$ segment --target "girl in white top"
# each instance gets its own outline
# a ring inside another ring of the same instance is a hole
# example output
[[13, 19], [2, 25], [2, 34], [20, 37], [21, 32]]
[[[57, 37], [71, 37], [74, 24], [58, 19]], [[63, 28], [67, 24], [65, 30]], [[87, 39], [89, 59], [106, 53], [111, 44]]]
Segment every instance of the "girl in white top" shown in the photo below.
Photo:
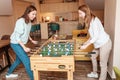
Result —
[[[95, 49], [98, 49], [99, 47], [100, 54], [99, 52], [100, 58], [100, 66], [101, 70], [99, 80], [106, 80], [107, 70], [107, 64], [109, 56], [109, 55], [111, 48], [112, 44], [109, 36], [105, 31], [103, 26], [100, 20], [91, 12], [90, 8], [86, 5], [80, 5], [78, 9], [79, 17], [83, 18], [84, 21], [86, 26], [88, 27], [88, 31], [90, 35], [90, 38], [82, 45], [81, 45], [80, 49], [84, 49], [88, 47], [89, 45], [93, 44]], [[93, 71], [91, 73], [87, 74], [87, 77], [98, 78], [97, 69], [97, 61], [96, 59], [98, 55], [98, 53], [94, 54], [92, 54], [91, 57], [93, 67]]]
[[23, 15], [16, 21], [15, 28], [10, 38], [10, 43], [11, 47], [14, 51], [16, 55], [16, 59], [9, 69], [7, 73], [6, 78], [15, 77], [19, 76], [16, 74], [12, 74], [12, 73], [19, 64], [22, 63], [24, 66], [26, 71], [30, 78], [30, 80], [34, 80], [33, 73], [30, 67], [30, 60], [27, 54], [27, 52], [30, 52], [30, 48], [24, 45], [28, 42], [28, 38], [33, 44], [37, 44], [37, 41], [32, 40], [32, 39], [29, 35], [31, 28], [31, 23], [35, 21], [36, 17], [36, 13], [37, 9], [32, 5], [31, 5], [27, 7]]

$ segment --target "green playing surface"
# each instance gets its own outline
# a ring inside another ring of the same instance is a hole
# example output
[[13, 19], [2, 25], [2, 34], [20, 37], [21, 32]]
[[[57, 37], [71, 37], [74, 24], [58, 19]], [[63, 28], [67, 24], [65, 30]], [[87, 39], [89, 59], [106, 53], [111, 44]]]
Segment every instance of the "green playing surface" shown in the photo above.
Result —
[[74, 43], [66, 42], [52, 42], [46, 45], [41, 49], [43, 50], [38, 53], [42, 56], [58, 57], [62, 55], [73, 55], [74, 45]]

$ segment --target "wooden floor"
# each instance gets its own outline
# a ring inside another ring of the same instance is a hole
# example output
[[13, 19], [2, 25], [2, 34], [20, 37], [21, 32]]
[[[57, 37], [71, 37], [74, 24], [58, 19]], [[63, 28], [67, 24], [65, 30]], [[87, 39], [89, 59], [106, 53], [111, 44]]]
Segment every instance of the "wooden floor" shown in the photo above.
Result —
[[[86, 61], [88, 62], [84, 61], [76, 61], [75, 64], [75, 72], [73, 73], [74, 75], [74, 79], [72, 80], [97, 80], [99, 79], [88, 78], [86, 77], [87, 73], [89, 73], [92, 69], [91, 62]], [[7, 69], [1, 74], [0, 75], [0, 80], [30, 80], [27, 74], [23, 65], [22, 64], [18, 66], [14, 72], [15, 73], [16, 73], [20, 76], [18, 78], [6, 79], [5, 76], [6, 73], [8, 69]], [[67, 80], [67, 77], [65, 72], [41, 72], [41, 76], [40, 74], [41, 78], [41, 80]]]
[[[75, 61], [75, 72], [73, 73], [74, 77], [73, 75], [74, 79], [72, 80], [97, 80], [99, 79], [89, 78], [86, 76], [87, 74], [88, 73], [93, 70], [92, 69], [91, 61]], [[21, 65], [23, 64], [19, 65], [13, 73], [15, 73], [19, 75], [18, 78], [10, 79], [6, 79], [5, 76], [7, 72], [8, 68], [3, 72], [0, 74], [0, 80], [30, 80], [27, 74], [23, 65]], [[53, 72], [49, 71], [51, 72], [41, 72], [40, 77], [42, 78], [39, 80], [67, 80], [67, 75], [66, 74], [68, 73], [62, 72]], [[34, 48], [33, 44], [30, 43], [29, 46], [32, 48]], [[45, 40], [39, 42], [41, 42], [41, 45], [44, 41]], [[111, 79], [106, 79], [109, 80]]]

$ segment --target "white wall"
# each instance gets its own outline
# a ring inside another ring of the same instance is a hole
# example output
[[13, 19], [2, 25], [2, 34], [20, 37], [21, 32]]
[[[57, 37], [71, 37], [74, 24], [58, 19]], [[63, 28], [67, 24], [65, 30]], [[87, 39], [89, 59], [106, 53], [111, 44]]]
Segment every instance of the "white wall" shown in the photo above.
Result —
[[0, 0], [0, 15], [12, 15], [12, 0]]
[[13, 11], [12, 0], [0, 0], [0, 37], [3, 35], [7, 34], [8, 35], [12, 33], [13, 28], [12, 28], [14, 20], [13, 22], [12, 14], [13, 16]]
[[8, 34], [8, 35], [12, 33], [13, 29], [13, 27], [12, 27], [14, 22], [12, 16], [0, 16], [0, 36], [7, 34]]
[[[7, 35], [5, 34], [11, 35], [12, 31], [13, 33], [15, 23], [17, 18], [21, 16], [22, 15], [24, 10], [25, 10], [26, 6], [30, 4], [30, 2], [19, 0], [10, 0], [13, 2], [12, 5], [13, 8], [11, 9], [13, 9], [12, 14], [13, 15], [9, 15], [3, 14], [5, 15], [0, 15], [0, 37], [3, 35]], [[9, 0], [8, 3], [4, 3], [4, 6], [8, 4], [9, 4]], [[5, 10], [9, 10], [9, 8], [8, 8]], [[1, 2], [0, 4], [2, 4]]]
[[105, 18], [105, 22], [104, 23], [106, 31], [109, 33], [112, 40], [113, 46], [112, 45], [112, 50], [110, 56], [108, 64], [108, 71], [112, 78], [113, 77], [115, 76], [112, 76], [113, 62], [113, 58], [114, 52], [113, 54], [114, 48], [114, 37], [115, 33], [114, 35], [115, 29], [115, 11], [116, 7], [115, 6], [116, 4], [115, 0], [110, 0], [112, 1], [108, 0], [105, 0], [105, 15], [104, 13]]
[[113, 66], [118, 66], [116, 67], [120, 68], [120, 57], [119, 59], [120, 53], [120, 48], [119, 50], [120, 45], [118, 44], [120, 44], [119, 39], [120, 39], [119, 34], [120, 30], [120, 26], [119, 21], [120, 17], [119, 13], [120, 15], [120, 9], [117, 7], [120, 7], [120, 5], [117, 4], [120, 4], [120, 0], [105, 0], [105, 16], [104, 14], [105, 18], [105, 23], [104, 21], [105, 25], [105, 28], [108, 33], [109, 33], [112, 40], [113, 46], [112, 45], [112, 50], [110, 55], [108, 67], [108, 71], [111, 77], [114, 78], [115, 78], [115, 76], [113, 70]]
[[120, 14], [119, 16], [120, 12], [120, 8], [119, 10], [120, 6], [119, 3], [120, 5], [120, 0], [116, 0], [116, 17], [115, 22], [116, 20], [115, 25], [115, 35], [114, 48], [114, 54], [113, 61], [113, 65], [118, 67], [120, 70], [120, 44], [119, 46], [120, 42], [119, 39], [120, 41]]

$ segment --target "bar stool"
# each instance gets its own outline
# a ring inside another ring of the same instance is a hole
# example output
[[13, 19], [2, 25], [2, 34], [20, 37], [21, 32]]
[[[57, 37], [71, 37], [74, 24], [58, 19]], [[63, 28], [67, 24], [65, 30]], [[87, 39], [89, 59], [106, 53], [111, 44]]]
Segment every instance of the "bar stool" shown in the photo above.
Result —
[[40, 30], [40, 24], [36, 24], [36, 29], [39, 30]]
[[40, 24], [36, 24], [36, 31], [37, 37], [40, 37]]
[[34, 24], [36, 25], [32, 25], [30, 33], [30, 34], [35, 40], [35, 37], [40, 35], [40, 24]]
[[[50, 28], [53, 33], [59, 35], [57, 34], [59, 34], [60, 26], [58, 23], [54, 23], [53, 22], [49, 23]], [[55, 32], [56, 33], [54, 33], [54, 32]]]
[[[10, 47], [9, 51], [9, 55], [12, 62], [14, 62], [14, 60], [15, 60], [13, 56], [14, 52]], [[10, 35], [3, 35], [1, 38], [1, 40], [10, 40]], [[3, 64], [5, 67], [6, 63], [6, 58], [4, 54], [3, 54], [2, 58], [3, 56]]]
[[31, 37], [33, 37], [35, 39], [36, 34], [35, 33], [37, 29], [35, 25], [32, 25], [30, 32]]

